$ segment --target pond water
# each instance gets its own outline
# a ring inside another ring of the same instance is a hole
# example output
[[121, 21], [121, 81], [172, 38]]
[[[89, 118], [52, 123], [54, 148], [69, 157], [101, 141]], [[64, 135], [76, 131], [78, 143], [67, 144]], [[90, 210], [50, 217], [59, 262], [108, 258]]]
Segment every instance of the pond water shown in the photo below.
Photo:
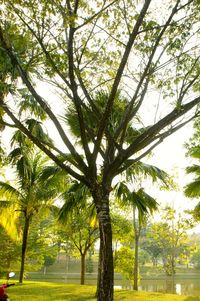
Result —
[[[174, 279], [156, 280], [141, 280], [139, 287], [139, 290], [154, 292], [160, 292], [176, 294], [181, 295], [187, 295], [200, 296], [200, 278], [198, 279], [186, 279], [180, 280], [182, 279], [178, 279], [172, 280]], [[131, 287], [129, 286], [121, 286], [121, 288], [126, 289], [131, 289]]]

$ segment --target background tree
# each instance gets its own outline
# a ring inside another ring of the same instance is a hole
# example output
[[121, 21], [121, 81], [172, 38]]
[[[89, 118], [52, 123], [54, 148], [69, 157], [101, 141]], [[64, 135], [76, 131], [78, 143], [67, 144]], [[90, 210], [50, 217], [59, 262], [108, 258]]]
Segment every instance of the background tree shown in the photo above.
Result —
[[46, 272], [46, 268], [51, 265], [52, 265], [55, 260], [58, 253], [58, 249], [56, 231], [57, 226], [56, 224], [56, 220], [51, 217], [51, 212], [49, 215], [50, 210], [46, 210], [46, 208], [40, 209], [39, 215], [35, 215], [32, 219], [31, 227], [30, 227], [28, 240], [27, 244], [26, 259], [26, 271], [28, 272], [33, 271], [37, 271], [43, 267], [44, 267], [44, 275]]
[[[75, 0], [64, 3], [43, 0], [33, 3], [25, 0], [15, 1], [7, 0], [1, 12], [0, 37], [1, 49], [11, 65], [11, 70], [15, 70], [32, 97], [47, 114], [63, 143], [60, 147], [55, 140], [55, 145], [49, 145], [44, 141], [40, 140], [29, 130], [25, 120], [19, 116], [15, 103], [21, 102], [16, 90], [9, 87], [11, 77], [8, 73], [2, 80], [3, 87], [8, 87], [10, 94], [10, 101], [1, 95], [0, 104], [4, 113], [2, 118], [4, 123], [16, 126], [25, 134], [67, 173], [84, 184], [90, 189], [96, 208], [99, 222], [101, 253], [101, 270], [98, 300], [113, 301], [113, 279], [112, 234], [109, 205], [109, 196], [112, 189], [112, 182], [115, 177], [142, 158], [166, 138], [199, 114], [198, 109], [199, 99], [199, 61], [198, 52], [199, 46], [197, 41], [199, 1], [187, 0], [178, 0], [161, 5], [152, 0], [141, 1], [134, 3], [127, 1], [79, 1]], [[80, 152], [75, 146], [61, 117], [60, 111], [56, 113], [55, 106], [63, 109], [72, 108], [76, 111], [76, 121], [80, 134]], [[37, 82], [47, 82], [57, 88], [53, 96], [40, 95]], [[104, 105], [100, 107], [95, 100], [99, 90], [108, 92]], [[120, 122], [112, 122], [116, 104], [121, 102]], [[26, 41], [26, 51], [20, 52], [15, 42], [22, 39]], [[86, 112], [91, 112], [96, 124], [88, 120]], [[118, 101], [119, 90], [123, 98], [128, 97], [126, 102]], [[13, 39], [14, 32], [19, 32], [18, 39]], [[148, 106], [151, 113], [146, 115]], [[60, 99], [55, 99], [55, 95], [59, 95]], [[133, 128], [131, 132], [129, 125]]]
[[174, 209], [168, 207], [164, 209], [162, 217], [162, 221], [156, 223], [152, 225], [151, 231], [148, 235], [161, 252], [160, 254], [163, 262], [163, 268], [166, 274], [172, 276], [175, 274], [177, 261], [184, 253], [184, 251], [188, 246], [187, 242], [188, 238], [186, 231], [192, 227], [192, 224], [190, 220], [179, 216], [175, 218], [176, 214]]
[[195, 268], [199, 270], [200, 268], [200, 250], [196, 250], [193, 254], [191, 260], [192, 263], [194, 264]]
[[92, 218], [91, 213], [88, 214], [86, 210], [78, 210], [78, 212], [73, 214], [67, 221], [63, 227], [63, 233], [68, 241], [71, 245], [71, 255], [80, 256], [81, 260], [81, 275], [80, 280], [81, 286], [85, 284], [86, 261], [86, 257], [90, 249], [92, 248], [99, 237], [98, 228], [97, 222]]
[[89, 251], [94, 245], [94, 244], [99, 238], [98, 223], [94, 206], [92, 204], [88, 196], [88, 190], [85, 185], [84, 185], [75, 181], [65, 192], [62, 196], [64, 201], [62, 208], [60, 208], [58, 220], [62, 223], [62, 231], [66, 238], [67, 242], [71, 244], [71, 250], [74, 250], [73, 254], [78, 253], [81, 258], [81, 274], [80, 281], [81, 285], [85, 284], [86, 258]]
[[20, 245], [19, 240], [14, 239], [9, 236], [5, 229], [1, 226], [0, 227], [0, 238], [1, 242], [0, 257], [1, 265], [0, 267], [1, 279], [3, 274], [3, 276], [8, 276], [9, 272], [14, 271], [18, 269], [20, 265]]
[[150, 255], [153, 266], [157, 267], [158, 261], [161, 257], [162, 252], [162, 248], [159, 244], [155, 243], [155, 241], [152, 234], [151, 233], [151, 229], [152, 225], [150, 225], [147, 230], [145, 235], [146, 239], [142, 241], [141, 247], [148, 252], [149, 256]]
[[130, 280], [133, 284], [134, 276], [134, 272], [133, 268], [134, 264], [134, 251], [128, 247], [124, 246], [122, 246], [117, 252], [116, 250], [115, 261], [115, 271], [118, 272], [122, 273], [122, 275], [124, 275], [126, 279]]
[[[113, 243], [114, 261], [115, 264], [115, 256], [117, 251], [121, 246], [130, 247], [134, 238], [134, 236], [132, 224], [131, 220], [126, 216], [123, 215], [128, 213], [121, 212], [121, 214], [115, 212], [117, 208], [115, 206], [115, 210], [112, 211], [115, 211], [111, 213], [112, 220], [113, 238]], [[118, 208], [119, 212], [121, 209], [122, 208]]]

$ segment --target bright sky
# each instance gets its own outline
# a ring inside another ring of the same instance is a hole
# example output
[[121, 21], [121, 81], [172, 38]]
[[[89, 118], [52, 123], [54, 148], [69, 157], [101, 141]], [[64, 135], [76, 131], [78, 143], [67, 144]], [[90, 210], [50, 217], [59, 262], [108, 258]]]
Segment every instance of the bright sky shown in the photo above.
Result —
[[[190, 123], [171, 136], [154, 150], [154, 156], [147, 161], [147, 162], [167, 171], [170, 175], [174, 175], [176, 180], [180, 187], [179, 191], [160, 191], [152, 187], [147, 187], [148, 192], [154, 196], [161, 205], [161, 207], [165, 207], [166, 204], [171, 206], [179, 212], [184, 214], [183, 211], [187, 209], [193, 209], [199, 200], [195, 199], [185, 198], [183, 191], [184, 186], [192, 180], [192, 175], [186, 175], [185, 170], [186, 167], [192, 165], [193, 163], [191, 158], [185, 156], [186, 152], [184, 145], [189, 139], [192, 135], [193, 132], [192, 123]], [[200, 225], [191, 230], [191, 232], [200, 232]], [[157, 219], [159, 215], [155, 215], [155, 219]]]

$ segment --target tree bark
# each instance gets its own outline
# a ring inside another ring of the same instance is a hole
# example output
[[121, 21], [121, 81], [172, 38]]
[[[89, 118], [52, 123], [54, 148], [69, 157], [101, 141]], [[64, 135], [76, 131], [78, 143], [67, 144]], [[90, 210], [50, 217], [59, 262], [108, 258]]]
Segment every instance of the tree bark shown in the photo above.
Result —
[[85, 253], [84, 253], [82, 254], [81, 255], [81, 280], [80, 284], [83, 285], [85, 284]]
[[23, 283], [24, 273], [25, 260], [26, 254], [27, 244], [29, 228], [30, 222], [30, 218], [26, 217], [25, 218], [25, 222], [23, 232], [22, 248], [21, 259], [21, 265], [19, 279], [19, 283]]
[[96, 207], [99, 224], [100, 238], [100, 248], [99, 265], [97, 285], [97, 291], [96, 293], [97, 301], [113, 301], [113, 281], [114, 277], [113, 266], [113, 262], [112, 239], [112, 231], [110, 214], [109, 209], [109, 193], [104, 191], [100, 187], [93, 195]]
[[101, 281], [101, 260], [102, 262], [101, 256], [102, 252], [101, 249], [101, 245], [100, 243], [99, 252], [98, 264], [98, 268], [97, 283], [97, 288], [95, 296], [97, 298], [99, 294], [99, 289]]

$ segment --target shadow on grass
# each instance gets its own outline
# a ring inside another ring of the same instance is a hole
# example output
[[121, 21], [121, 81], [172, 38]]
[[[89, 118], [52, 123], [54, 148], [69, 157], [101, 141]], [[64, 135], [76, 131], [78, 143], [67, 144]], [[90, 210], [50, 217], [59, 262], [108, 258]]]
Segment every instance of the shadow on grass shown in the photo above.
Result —
[[95, 296], [86, 296], [80, 297], [74, 296], [74, 299], [70, 299], [70, 300], [83, 301], [91, 300], [94, 301], [96, 300]]
[[200, 301], [200, 297], [196, 297], [198, 296], [194, 297], [186, 297], [184, 301]]

